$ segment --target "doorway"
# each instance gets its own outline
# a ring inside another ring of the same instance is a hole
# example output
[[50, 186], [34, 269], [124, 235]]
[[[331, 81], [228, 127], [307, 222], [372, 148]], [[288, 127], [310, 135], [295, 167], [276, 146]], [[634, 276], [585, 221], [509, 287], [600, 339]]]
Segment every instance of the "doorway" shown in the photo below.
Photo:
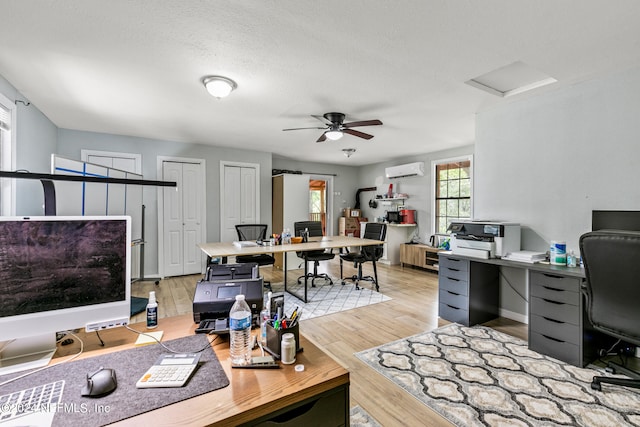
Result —
[[328, 197], [333, 194], [333, 176], [311, 175], [309, 179], [309, 220], [314, 221], [321, 221], [324, 236], [329, 236], [333, 235], [332, 206], [332, 197]]
[[163, 180], [176, 182], [178, 187], [163, 187], [158, 189], [158, 210], [159, 270], [161, 277], [195, 274], [203, 272], [204, 264], [204, 256], [197, 245], [205, 241], [206, 222], [205, 161], [201, 159], [158, 157], [158, 175]]
[[238, 240], [235, 225], [240, 224], [260, 223], [260, 164], [220, 161], [220, 242], [227, 242]]

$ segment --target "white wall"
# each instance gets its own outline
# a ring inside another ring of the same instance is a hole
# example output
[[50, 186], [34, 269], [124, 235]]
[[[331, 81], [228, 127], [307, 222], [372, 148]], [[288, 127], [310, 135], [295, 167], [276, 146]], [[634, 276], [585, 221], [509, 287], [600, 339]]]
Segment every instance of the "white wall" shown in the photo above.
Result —
[[[393, 192], [407, 193], [409, 197], [405, 204], [406, 209], [416, 209], [416, 222], [418, 226], [415, 232], [420, 241], [427, 243], [430, 235], [433, 234], [432, 223], [431, 201], [433, 196], [433, 185], [431, 163], [435, 161], [474, 154], [474, 145], [470, 145], [462, 147], [410, 157], [394, 159], [389, 161], [360, 167], [358, 181], [361, 188], [374, 187], [378, 189], [374, 192], [361, 192], [361, 202], [364, 216], [372, 220], [376, 217], [384, 216], [385, 210], [390, 210], [390, 206], [379, 203], [377, 208], [373, 209], [368, 206], [368, 202], [378, 194], [386, 194], [390, 183], [393, 183]], [[385, 175], [385, 167], [423, 161], [425, 175], [421, 177], [408, 177], [389, 180]]]
[[[551, 240], [566, 240], [568, 248], [577, 251], [579, 236], [591, 229], [591, 211], [595, 209], [640, 210], [640, 188], [638, 181], [640, 149], [640, 68], [582, 83], [537, 97], [507, 104], [477, 115], [474, 178], [475, 201], [474, 218], [497, 219], [518, 222], [522, 225], [522, 249], [547, 251]], [[502, 279], [500, 304], [503, 310], [525, 315], [527, 304]], [[505, 276], [520, 293], [526, 295], [525, 276], [521, 270], [503, 268]]]
[[594, 80], [521, 102], [512, 103], [477, 115], [476, 127], [475, 184], [475, 217], [502, 219], [521, 223], [524, 228], [522, 249], [547, 250], [550, 240], [566, 240], [568, 248], [577, 250], [579, 235], [591, 229], [591, 210], [599, 209], [640, 210], [640, 188], [638, 181], [640, 149], [640, 68]]

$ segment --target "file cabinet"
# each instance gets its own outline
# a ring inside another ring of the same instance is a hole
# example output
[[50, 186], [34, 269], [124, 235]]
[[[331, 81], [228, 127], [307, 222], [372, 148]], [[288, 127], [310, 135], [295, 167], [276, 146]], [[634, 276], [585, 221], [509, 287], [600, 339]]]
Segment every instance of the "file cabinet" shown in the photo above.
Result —
[[468, 326], [486, 322], [498, 316], [499, 294], [499, 267], [495, 265], [472, 262], [470, 260], [448, 255], [440, 255], [439, 278], [439, 316], [446, 320]]
[[558, 274], [535, 271], [530, 271], [529, 282], [529, 349], [547, 355], [580, 367], [582, 363], [582, 315], [580, 301], [581, 296], [580, 289], [581, 279], [574, 277], [570, 277]]

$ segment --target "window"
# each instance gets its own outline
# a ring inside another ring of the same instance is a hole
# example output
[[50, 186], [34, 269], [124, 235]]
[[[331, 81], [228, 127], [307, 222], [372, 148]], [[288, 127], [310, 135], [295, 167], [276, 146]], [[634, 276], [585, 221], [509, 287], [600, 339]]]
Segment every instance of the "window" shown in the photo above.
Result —
[[[14, 141], [15, 133], [11, 130], [15, 128], [15, 104], [7, 98], [0, 94], [0, 170], [5, 171], [12, 171], [15, 169], [13, 155], [14, 157]], [[5, 178], [0, 178], [0, 215], [15, 215], [15, 204], [14, 200], [15, 188], [15, 179]]]
[[453, 221], [471, 218], [471, 156], [463, 159], [450, 160], [439, 163], [435, 163], [435, 210], [435, 225], [434, 229], [437, 234], [446, 234], [449, 224]]

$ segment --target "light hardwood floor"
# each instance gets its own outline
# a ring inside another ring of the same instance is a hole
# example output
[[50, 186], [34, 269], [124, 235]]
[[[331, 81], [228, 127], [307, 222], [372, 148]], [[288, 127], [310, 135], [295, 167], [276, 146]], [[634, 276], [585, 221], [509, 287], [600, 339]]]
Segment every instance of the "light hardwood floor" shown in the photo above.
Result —
[[[437, 274], [409, 267], [379, 265], [378, 272], [381, 292], [393, 299], [386, 302], [320, 317], [301, 321], [300, 330], [306, 337], [328, 353], [350, 371], [350, 398], [352, 406], [359, 405], [369, 413], [384, 426], [451, 426], [451, 424], [412, 396], [357, 359], [354, 353], [384, 344], [402, 338], [434, 329], [447, 323], [437, 317], [438, 293]], [[156, 290], [161, 318], [192, 312], [192, 298], [196, 283], [200, 275], [163, 279], [157, 286], [152, 282], [137, 282], [132, 285], [133, 296], [147, 297], [150, 290]], [[492, 327], [525, 340], [528, 328], [524, 324], [501, 318], [487, 324]], [[276, 283], [282, 281], [282, 272], [271, 267], [261, 267], [260, 271], [265, 279]], [[339, 277], [339, 260], [323, 263], [320, 271], [329, 273], [334, 279]], [[356, 273], [351, 265], [345, 265], [345, 276]], [[144, 313], [134, 316], [131, 321], [144, 321]], [[373, 274], [368, 262], [364, 268], [364, 274]], [[295, 280], [296, 274], [290, 272], [288, 280]], [[363, 282], [363, 286], [370, 286], [370, 282]], [[339, 281], [333, 286], [340, 286]]]

